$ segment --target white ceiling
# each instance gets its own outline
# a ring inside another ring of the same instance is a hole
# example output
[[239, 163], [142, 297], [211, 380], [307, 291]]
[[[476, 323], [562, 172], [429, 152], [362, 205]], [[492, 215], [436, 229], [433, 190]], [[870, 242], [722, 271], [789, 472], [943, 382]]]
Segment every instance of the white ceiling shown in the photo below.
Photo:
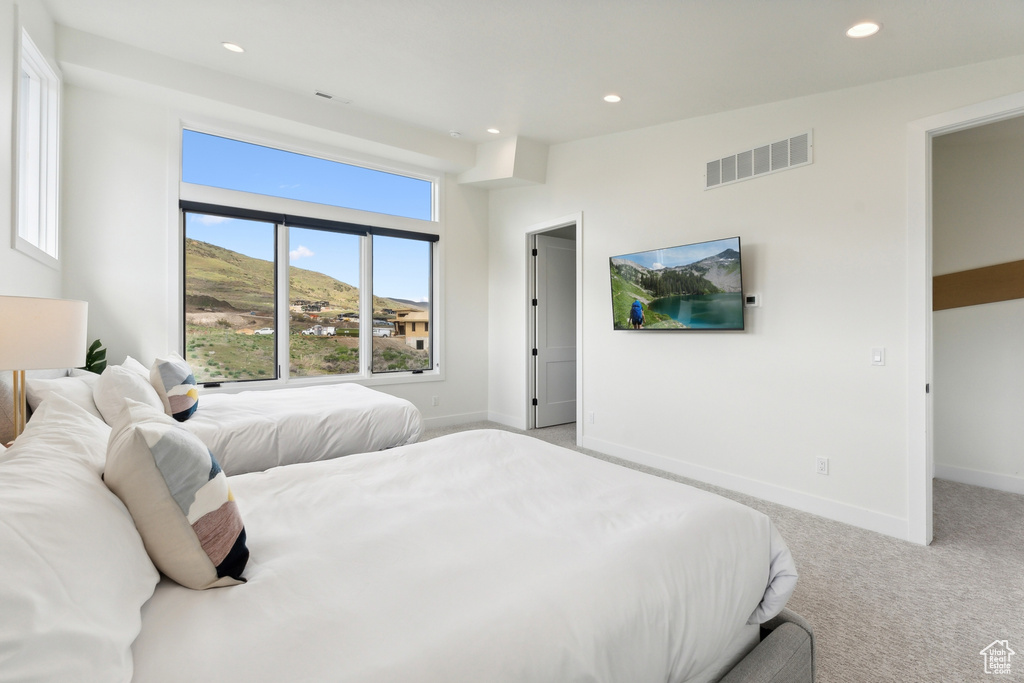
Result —
[[[487, 141], [489, 126], [552, 144], [1024, 53], [1024, 0], [387, 0], [43, 0], [59, 24], [311, 97], [317, 88], [352, 102], [345, 106], [442, 133], [457, 129], [469, 141]], [[874, 37], [854, 41], [843, 34], [850, 25], [868, 19], [883, 23], [883, 30]], [[247, 48], [244, 54], [229, 53], [220, 42], [233, 41]], [[614, 91], [624, 98], [617, 106], [604, 103], [601, 97]]]

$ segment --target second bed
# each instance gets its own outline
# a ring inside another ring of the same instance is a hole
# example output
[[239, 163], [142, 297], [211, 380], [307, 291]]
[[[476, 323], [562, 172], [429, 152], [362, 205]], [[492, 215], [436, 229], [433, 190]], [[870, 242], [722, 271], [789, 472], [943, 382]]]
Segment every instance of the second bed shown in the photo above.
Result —
[[374, 451], [413, 443], [419, 439], [423, 426], [421, 414], [412, 402], [355, 384], [336, 384], [271, 390], [202, 394], [197, 411], [183, 425], [206, 444], [228, 475], [266, 470], [281, 465], [326, 460], [357, 453]]

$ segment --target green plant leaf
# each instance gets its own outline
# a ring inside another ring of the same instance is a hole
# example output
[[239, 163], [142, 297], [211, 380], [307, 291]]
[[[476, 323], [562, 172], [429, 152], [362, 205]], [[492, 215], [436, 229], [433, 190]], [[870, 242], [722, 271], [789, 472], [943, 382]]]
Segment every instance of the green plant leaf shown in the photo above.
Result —
[[102, 373], [106, 366], [106, 349], [102, 347], [101, 341], [97, 339], [87, 349], [85, 366], [81, 369], [98, 374]]

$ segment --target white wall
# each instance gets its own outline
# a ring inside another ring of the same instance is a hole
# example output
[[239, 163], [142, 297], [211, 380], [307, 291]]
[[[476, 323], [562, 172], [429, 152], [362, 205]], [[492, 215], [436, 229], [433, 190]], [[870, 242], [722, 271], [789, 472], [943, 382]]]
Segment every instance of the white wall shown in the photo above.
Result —
[[[115, 86], [108, 89], [69, 85], [65, 91], [64, 184], [65, 247], [64, 290], [90, 301], [90, 337], [104, 340], [111, 360], [119, 363], [126, 353], [146, 361], [172, 348], [175, 324], [169, 285], [177, 232], [178, 120], [193, 113], [168, 106], [165, 97], [131, 96], [131, 89]], [[432, 423], [482, 418], [486, 401], [486, 363], [487, 201], [483, 190], [460, 187], [449, 176], [444, 193], [444, 306], [454, 323], [445, 328], [445, 381], [378, 387], [385, 391], [411, 399]], [[256, 120], [268, 134], [294, 129], [293, 123], [246, 111], [248, 131]], [[220, 114], [219, 120], [229, 126], [238, 110], [207, 100], [203, 115]], [[431, 396], [439, 396], [440, 406], [431, 406]], [[306, 144], [317, 146], [319, 140], [311, 136]]]
[[[1024, 356], [1021, 345], [1024, 335], [1024, 299], [937, 311], [933, 316], [934, 348], [935, 465], [937, 477], [1024, 493]], [[1024, 138], [971, 142], [974, 131], [937, 138], [933, 150], [933, 268], [938, 275], [1024, 259], [1024, 193], [1020, 192], [1024, 174]]]
[[13, 146], [13, 99], [15, 83], [18, 38], [22, 25], [26, 27], [36, 45], [56, 69], [53, 22], [39, 0], [20, 0], [16, 3], [6, 0], [0, 0], [0, 92], [0, 182], [0, 294], [7, 295], [53, 297], [61, 297], [61, 275], [59, 270], [46, 265], [12, 248], [13, 212], [13, 170], [16, 165]]
[[[1013, 59], [882, 83], [551, 147], [546, 185], [491, 192], [489, 411], [525, 423], [525, 230], [538, 223], [578, 211], [583, 211], [583, 411], [595, 413], [595, 423], [582, 425], [584, 445], [898, 536], [907, 538], [907, 123], [921, 118], [1024, 89], [1024, 60]], [[762, 295], [762, 308], [748, 309], [747, 330], [741, 333], [637, 333], [611, 330], [608, 256], [736, 235], [742, 238], [745, 289]], [[813, 128], [815, 164], [709, 191], [702, 191], [705, 161], [808, 130]], [[872, 367], [869, 352], [876, 346], [887, 347], [887, 365]], [[815, 456], [830, 458], [830, 476], [814, 474]]]

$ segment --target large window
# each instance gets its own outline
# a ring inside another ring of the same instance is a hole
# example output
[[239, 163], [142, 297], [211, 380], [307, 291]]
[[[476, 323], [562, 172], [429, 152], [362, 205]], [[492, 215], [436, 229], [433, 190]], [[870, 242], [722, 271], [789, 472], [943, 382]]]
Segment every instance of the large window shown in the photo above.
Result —
[[58, 258], [58, 147], [60, 79], [24, 30], [21, 35], [17, 105], [17, 212], [13, 246], [41, 260], [52, 260]]
[[[185, 130], [183, 138], [183, 196], [196, 179], [204, 181], [195, 194], [232, 203], [219, 204], [182, 199], [184, 234], [184, 349], [200, 383], [341, 376], [357, 377], [421, 373], [435, 368], [433, 291], [434, 233], [408, 229], [437, 224], [403, 214], [415, 211], [431, 218], [434, 190], [432, 181], [373, 170]], [[366, 209], [365, 196], [373, 195], [383, 215], [377, 221]], [[300, 202], [294, 197], [310, 191], [316, 202]], [[280, 207], [297, 213], [266, 211], [267, 207]], [[345, 207], [356, 196], [363, 207]], [[385, 203], [388, 194], [396, 195], [392, 205]], [[257, 196], [288, 195], [269, 200]], [[346, 167], [339, 175], [331, 165]], [[338, 219], [357, 216], [359, 222]]]

